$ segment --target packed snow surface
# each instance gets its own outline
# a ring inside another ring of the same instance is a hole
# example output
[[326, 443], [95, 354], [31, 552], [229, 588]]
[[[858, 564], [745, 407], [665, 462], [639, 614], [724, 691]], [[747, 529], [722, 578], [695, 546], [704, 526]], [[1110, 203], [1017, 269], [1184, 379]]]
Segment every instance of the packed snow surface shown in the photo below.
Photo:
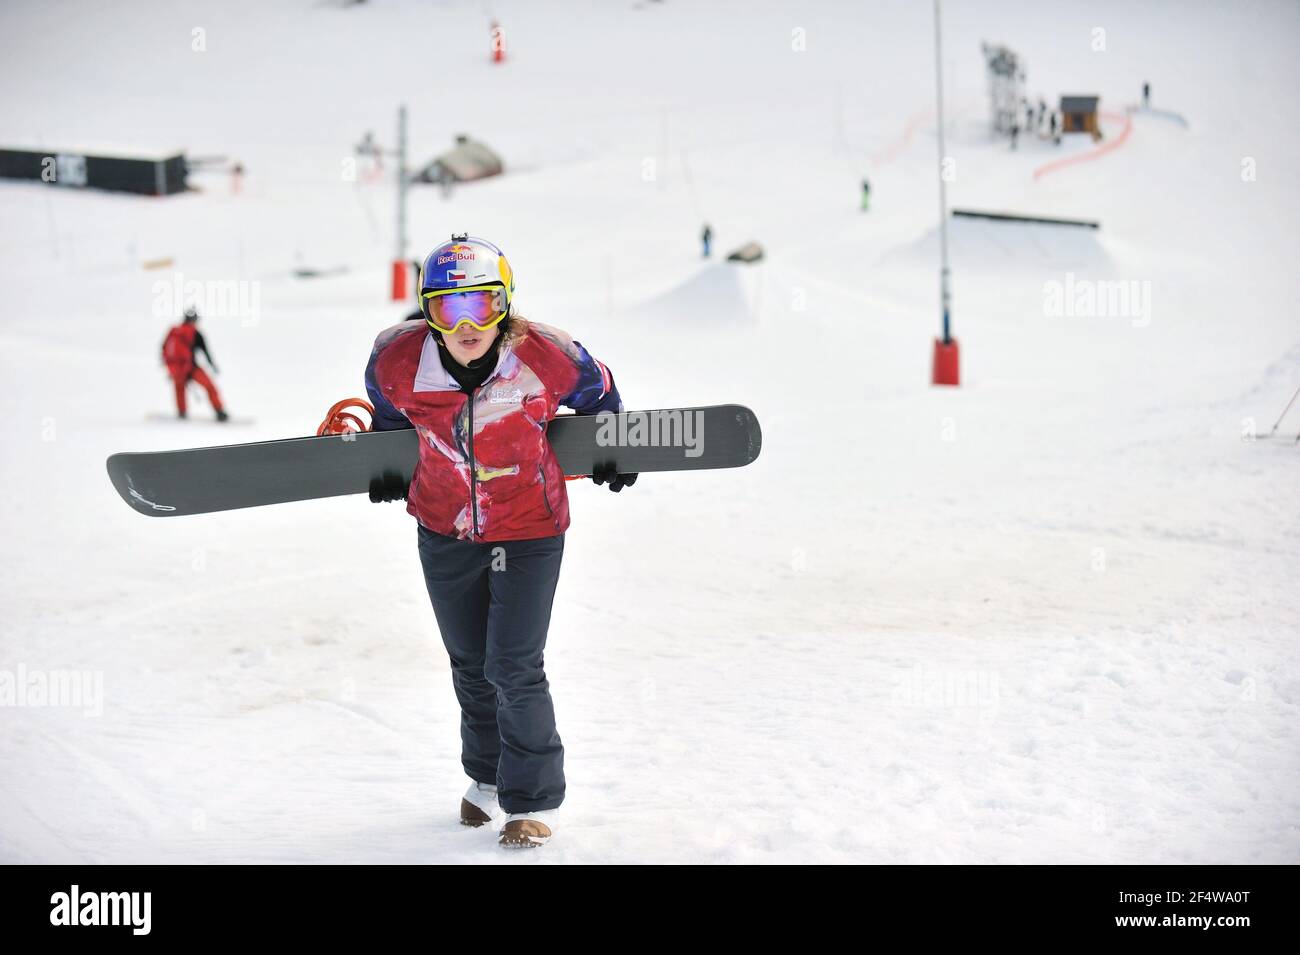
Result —
[[[962, 358], [960, 388], [930, 386], [931, 341], [939, 328], [937, 159], [931, 5], [912, 2], [493, 2], [508, 60], [494, 66], [484, 5], [466, 2], [47, 4], [29, 0], [0, 8], [0, 144], [62, 150], [102, 141], [240, 161], [248, 171], [239, 193], [219, 163], [191, 177], [198, 192], [160, 199], [0, 182], [0, 479], [0, 862], [1300, 862], [1300, 453], [1289, 439], [1263, 439], [1300, 380], [1296, 268], [1300, 8], [1290, 3], [948, 2], [943, 13], [948, 199], [955, 207], [1100, 220], [1100, 230], [952, 219], [952, 319]], [[391, 157], [378, 173], [352, 150], [367, 129], [392, 147], [399, 103], [409, 106], [412, 163], [423, 164], [465, 132], [502, 152], [507, 175], [443, 193], [421, 185], [410, 196], [411, 258], [463, 228], [497, 241], [512, 259], [522, 313], [569, 330], [612, 369], [628, 407], [749, 404], [765, 429], [762, 457], [745, 470], [647, 475], [622, 495], [578, 482], [546, 660], [566, 755], [567, 795], [553, 843], [523, 857], [500, 852], [490, 831], [461, 828], [458, 708], [417, 559], [414, 520], [400, 507], [344, 498], [188, 518], [146, 520], [118, 500], [103, 470], [108, 454], [306, 435], [334, 400], [359, 394], [373, 336], [410, 308], [386, 301], [396, 208]], [[990, 136], [980, 40], [1008, 43], [1026, 60], [1030, 95], [1099, 94], [1107, 142], [1133, 124], [1120, 149], [1034, 177], [1050, 161], [1096, 148], [1086, 136], [1009, 145]], [[157, 350], [189, 284], [238, 293], [203, 314], [227, 406], [254, 423], [220, 428], [200, 401], [188, 424], [146, 419], [172, 402]], [[38, 687], [64, 673], [87, 675], [81, 705], [39, 706]], [[720, 261], [750, 239], [767, 250], [756, 266]], [[713, 225], [715, 258], [699, 256], [703, 222]], [[862, 176], [872, 181], [871, 211], [858, 208]]]

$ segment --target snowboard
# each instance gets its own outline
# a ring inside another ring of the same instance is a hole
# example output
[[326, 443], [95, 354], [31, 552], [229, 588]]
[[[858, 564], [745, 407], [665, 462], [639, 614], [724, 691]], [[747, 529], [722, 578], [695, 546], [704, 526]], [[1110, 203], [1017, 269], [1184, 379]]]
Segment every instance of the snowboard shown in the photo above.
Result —
[[[418, 432], [412, 428], [399, 430], [305, 437], [169, 451], [112, 454], [107, 460], [108, 477], [123, 500], [140, 514], [157, 517], [189, 515], [368, 492], [372, 480], [395, 474], [409, 482], [418, 458]], [[609, 464], [623, 474], [741, 467], [754, 461], [761, 451], [761, 430], [755, 414], [743, 405], [726, 405], [557, 417], [548, 424], [547, 437], [566, 476], [587, 476]]]

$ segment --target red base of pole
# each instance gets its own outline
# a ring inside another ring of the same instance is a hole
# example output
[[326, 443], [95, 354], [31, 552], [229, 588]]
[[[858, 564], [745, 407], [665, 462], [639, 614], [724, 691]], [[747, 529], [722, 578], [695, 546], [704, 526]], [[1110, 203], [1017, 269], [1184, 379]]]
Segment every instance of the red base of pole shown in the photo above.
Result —
[[953, 339], [947, 345], [940, 339], [935, 339], [934, 343], [932, 373], [932, 384], [957, 386], [960, 382], [959, 367], [959, 347], [957, 339]]
[[393, 261], [392, 268], [391, 301], [405, 301], [407, 297], [407, 263], [403, 261]]

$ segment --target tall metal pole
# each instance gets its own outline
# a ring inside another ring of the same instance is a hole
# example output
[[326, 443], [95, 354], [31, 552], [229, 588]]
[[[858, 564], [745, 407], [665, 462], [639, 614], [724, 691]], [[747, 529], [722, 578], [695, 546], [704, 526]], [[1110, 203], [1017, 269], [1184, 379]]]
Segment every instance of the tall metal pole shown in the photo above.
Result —
[[938, 129], [939, 189], [941, 256], [940, 286], [943, 323], [943, 341], [945, 345], [951, 344], [950, 323], [950, 302], [947, 230], [946, 186], [944, 172], [945, 151], [944, 142], [943, 81], [940, 23], [940, 0], [934, 0], [936, 87]]
[[407, 109], [404, 104], [399, 106], [398, 123], [397, 168], [397, 237], [396, 262], [406, 263], [407, 234], [406, 227], [406, 201], [408, 185], [407, 164]]
[[1288, 403], [1270, 431], [1270, 437], [1276, 433], [1282, 421], [1286, 416], [1292, 406], [1300, 395], [1300, 389], [1299, 387]]

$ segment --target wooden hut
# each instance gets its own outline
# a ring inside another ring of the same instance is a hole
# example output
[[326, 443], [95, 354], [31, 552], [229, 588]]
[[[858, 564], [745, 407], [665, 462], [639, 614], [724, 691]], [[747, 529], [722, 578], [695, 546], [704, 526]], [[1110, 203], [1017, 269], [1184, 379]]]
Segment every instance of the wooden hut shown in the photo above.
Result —
[[1060, 112], [1062, 120], [1062, 133], [1087, 132], [1097, 141], [1102, 137], [1098, 119], [1098, 96], [1088, 95], [1063, 95], [1060, 99]]

